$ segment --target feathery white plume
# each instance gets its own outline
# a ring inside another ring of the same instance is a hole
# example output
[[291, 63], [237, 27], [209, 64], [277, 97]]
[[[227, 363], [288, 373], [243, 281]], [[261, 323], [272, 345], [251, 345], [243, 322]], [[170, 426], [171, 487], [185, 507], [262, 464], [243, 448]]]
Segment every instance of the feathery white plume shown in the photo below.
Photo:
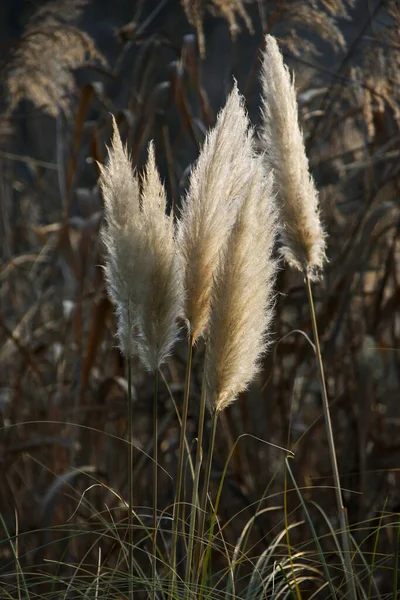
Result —
[[148, 294], [142, 307], [137, 342], [139, 355], [143, 363], [151, 370], [158, 368], [166, 359], [177, 338], [178, 333], [177, 322], [178, 317], [182, 315], [183, 301], [183, 286], [180, 260], [175, 244], [173, 215], [167, 216], [166, 211], [167, 205], [165, 189], [161, 182], [155, 161], [154, 146], [150, 143], [148, 160], [144, 176], [141, 198], [142, 208], [142, 225], [147, 237], [149, 259], [152, 263], [149, 275], [149, 285]]
[[272, 255], [277, 229], [277, 212], [272, 191], [272, 175], [265, 177], [260, 158], [246, 162], [251, 177], [244, 201], [224, 252], [223, 257], [217, 269], [212, 294], [210, 319], [205, 364], [205, 377], [208, 403], [212, 411], [220, 411], [226, 408], [248, 384], [258, 371], [260, 359], [266, 348], [269, 328], [272, 317], [273, 287], [277, 266], [277, 262]]
[[184, 271], [184, 283], [186, 294], [185, 316], [194, 342], [206, 329], [209, 316], [210, 300], [214, 272], [217, 267], [221, 250], [224, 246], [234, 223], [244, 190], [248, 183], [248, 158], [253, 155], [252, 135], [242, 99], [235, 84], [223, 110], [219, 113], [216, 125], [207, 135], [200, 155], [191, 173], [189, 190], [183, 204], [179, 228], [178, 240]]
[[298, 120], [298, 108], [295, 88], [275, 38], [267, 34], [261, 74], [262, 92], [262, 111], [263, 121], [261, 135], [267, 166], [273, 171], [283, 223], [281, 234], [283, 244], [281, 252], [288, 264], [308, 275], [312, 279], [317, 279], [325, 261], [325, 234], [320, 221], [318, 195], [313, 179], [309, 172], [309, 167], [302, 134]]
[[106, 223], [102, 231], [102, 237], [107, 251], [105, 272], [109, 293], [115, 305], [118, 319], [118, 336], [122, 352], [128, 357], [137, 353], [148, 370], [156, 370], [167, 357], [177, 337], [177, 318], [181, 312], [183, 295], [182, 282], [175, 245], [173, 217], [166, 215], [166, 196], [156, 168], [153, 145], [149, 149], [149, 155], [140, 195], [138, 180], [132, 169], [127, 151], [122, 145], [117, 126], [113, 119], [114, 133], [107, 166], [101, 167], [100, 183], [104, 198]]

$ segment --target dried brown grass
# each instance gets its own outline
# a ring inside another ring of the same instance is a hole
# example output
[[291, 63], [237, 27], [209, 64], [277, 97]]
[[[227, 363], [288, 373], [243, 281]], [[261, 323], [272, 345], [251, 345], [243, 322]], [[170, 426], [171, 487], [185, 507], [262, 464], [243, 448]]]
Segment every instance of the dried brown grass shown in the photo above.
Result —
[[206, 47], [203, 26], [205, 15], [208, 10], [213, 15], [223, 17], [228, 23], [233, 40], [241, 29], [238, 22], [238, 16], [242, 20], [249, 31], [253, 31], [251, 20], [245, 6], [244, 0], [182, 0], [182, 4], [189, 22], [196, 28], [200, 53], [204, 58], [206, 51]]
[[257, 17], [261, 16], [263, 29], [265, 34], [278, 21], [284, 22], [284, 28], [280, 36], [281, 44], [296, 55], [301, 57], [305, 54], [316, 55], [318, 51], [314, 42], [305, 39], [299, 31], [305, 27], [327, 43], [337, 52], [344, 50], [346, 45], [338, 20], [350, 18], [348, 13], [354, 6], [354, 0], [284, 0], [275, 4], [270, 7], [265, 0], [245, 2], [241, 0], [182, 0], [182, 4], [189, 22], [195, 27], [201, 56], [205, 57], [206, 47], [203, 27], [207, 12], [225, 19], [228, 23], [232, 39], [235, 40], [240, 30], [239, 18], [250, 33], [254, 31], [250, 15], [252, 11]]
[[22, 99], [29, 100], [36, 107], [53, 116], [57, 116], [61, 112], [70, 117], [71, 99], [76, 95], [76, 85], [73, 71], [88, 62], [106, 65], [106, 60], [95, 44], [92, 38], [75, 24], [88, 0], [58, 0], [49, 3], [36, 10], [27, 23], [23, 36], [14, 50], [8, 64], [7, 83], [9, 104], [7, 109], [12, 112]]

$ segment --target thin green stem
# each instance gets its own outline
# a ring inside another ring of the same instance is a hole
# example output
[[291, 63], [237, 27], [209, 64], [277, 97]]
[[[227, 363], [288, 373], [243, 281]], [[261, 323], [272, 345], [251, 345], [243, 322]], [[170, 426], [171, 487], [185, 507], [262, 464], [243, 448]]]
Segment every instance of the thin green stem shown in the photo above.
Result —
[[333, 474], [335, 491], [339, 518], [344, 556], [346, 567], [346, 580], [348, 597], [353, 600], [357, 599], [354, 576], [353, 576], [350, 552], [350, 538], [348, 529], [347, 514], [343, 501], [333, 433], [328, 400], [324, 371], [318, 333], [316, 317], [312, 293], [310, 278], [306, 275], [305, 280], [310, 310], [315, 347], [315, 352], [319, 374], [321, 389], [324, 415], [325, 419], [327, 434], [330, 457]]
[[159, 383], [158, 368], [154, 374], [154, 384], [153, 407], [153, 548], [152, 581], [153, 587], [152, 596], [153, 600], [156, 598], [156, 587], [157, 565], [157, 516], [158, 494], [158, 387]]
[[[172, 403], [179, 423], [179, 427], [181, 427], [182, 420], [177, 407], [176, 403], [169, 385], [165, 377], [161, 371], [160, 374], [164, 382]], [[194, 470], [194, 466], [192, 458], [190, 454], [190, 450], [186, 435], [184, 440], [187, 456], [188, 454], [188, 461], [191, 474], [193, 482], [195, 475]]]
[[395, 541], [394, 567], [393, 572], [393, 594], [392, 598], [395, 600], [397, 596], [398, 586], [399, 559], [400, 537], [400, 517], [397, 526], [397, 533]]
[[195, 476], [193, 484], [192, 499], [191, 507], [192, 507], [190, 518], [189, 535], [189, 540], [186, 565], [185, 582], [185, 600], [189, 598], [192, 568], [192, 561], [195, 538], [195, 528], [197, 511], [199, 507], [198, 496], [199, 481], [202, 462], [202, 452], [200, 449], [200, 455], [195, 467]]
[[[200, 560], [203, 543], [205, 523], [205, 519], [207, 511], [207, 503], [209, 488], [213, 455], [218, 421], [219, 412], [215, 410], [212, 420], [212, 428], [208, 454], [205, 472], [205, 474], [201, 504], [200, 517], [198, 531], [198, 538], [194, 558], [194, 564], [195, 568], [193, 572], [195, 575], [196, 573], [195, 569], [197, 568], [197, 576], [200, 571]], [[201, 600], [203, 587], [200, 585], [199, 600]]]
[[296, 592], [295, 597], [297, 600], [301, 600], [301, 595], [295, 571], [294, 569], [293, 556], [290, 539], [290, 532], [288, 519], [287, 492], [287, 472], [285, 469], [284, 480], [284, 489], [283, 500], [285, 532], [286, 541], [289, 559], [291, 572], [295, 587]]
[[[183, 475], [184, 454], [185, 448], [187, 423], [190, 389], [191, 372], [193, 351], [193, 337], [189, 336], [188, 357], [186, 369], [185, 383], [182, 414], [180, 440], [178, 460], [176, 489], [173, 510], [173, 533], [172, 544], [171, 563], [173, 582], [176, 581], [176, 555], [179, 523], [181, 494]], [[173, 588], [175, 588], [175, 583], [173, 583]], [[184, 520], [184, 516], [181, 518]]]
[[379, 519], [377, 528], [375, 532], [375, 539], [372, 554], [371, 567], [370, 565], [368, 587], [367, 598], [372, 598], [372, 584], [375, 584], [374, 575], [376, 560], [378, 548], [380, 532], [382, 528], [383, 519], [385, 515], [388, 498], [386, 497], [382, 511]]
[[204, 377], [204, 371], [203, 376], [199, 415], [197, 442], [195, 465], [195, 479], [193, 485], [191, 509], [190, 527], [189, 534], [189, 544], [187, 556], [187, 562], [185, 578], [186, 585], [186, 589], [188, 589], [190, 584], [192, 567], [192, 562], [194, 543], [196, 517], [197, 511], [199, 507], [198, 498], [199, 480], [203, 454], [202, 448], [203, 440], [206, 403], [206, 389]]
[[129, 357], [127, 368], [128, 390], [128, 485], [129, 491], [128, 514], [128, 565], [129, 587], [129, 600], [133, 600], [133, 528], [132, 524], [133, 504], [133, 409], [132, 386], [132, 372], [131, 361]]

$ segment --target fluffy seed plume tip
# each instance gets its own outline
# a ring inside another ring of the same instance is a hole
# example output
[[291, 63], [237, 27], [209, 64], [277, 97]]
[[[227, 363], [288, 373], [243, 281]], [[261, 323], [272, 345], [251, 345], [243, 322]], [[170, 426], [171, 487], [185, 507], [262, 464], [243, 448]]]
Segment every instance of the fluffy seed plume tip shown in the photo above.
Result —
[[115, 118], [112, 115], [113, 132], [111, 145], [108, 149], [108, 159], [105, 165], [99, 165], [101, 174], [100, 181], [100, 185], [103, 195], [106, 219], [107, 223], [112, 223], [114, 226], [124, 228], [131, 226], [131, 221], [137, 217], [139, 210], [139, 182], [132, 168], [127, 148], [122, 143]]
[[288, 68], [285, 64], [276, 40], [273, 36], [267, 34], [261, 74], [262, 92], [262, 122], [261, 139], [265, 152], [265, 162], [274, 172], [278, 203], [282, 216], [281, 238], [282, 242], [281, 253], [288, 264], [314, 280], [318, 278], [326, 260], [325, 249], [325, 234], [320, 220], [318, 194], [310, 171], [303, 138], [298, 119], [298, 108], [295, 88]]

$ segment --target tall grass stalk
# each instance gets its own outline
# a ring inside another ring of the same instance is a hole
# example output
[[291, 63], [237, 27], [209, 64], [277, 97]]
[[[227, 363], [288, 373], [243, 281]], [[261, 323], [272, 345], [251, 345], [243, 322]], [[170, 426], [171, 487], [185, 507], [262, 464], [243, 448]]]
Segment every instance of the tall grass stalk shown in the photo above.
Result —
[[353, 577], [350, 550], [350, 537], [348, 529], [347, 513], [343, 503], [339, 472], [329, 407], [325, 378], [319, 339], [317, 324], [310, 277], [306, 273], [305, 281], [310, 311], [313, 334], [315, 346], [315, 351], [320, 381], [324, 415], [326, 426], [330, 458], [333, 474], [336, 500], [341, 531], [341, 536], [345, 562], [346, 566], [345, 572], [347, 591], [348, 597], [353, 600], [357, 599], [354, 576]]
[[131, 359], [127, 358], [128, 399], [128, 478], [129, 497], [128, 506], [128, 566], [129, 588], [129, 600], [133, 600], [133, 527], [132, 523], [133, 505], [133, 408], [132, 385], [132, 370]]
[[193, 486], [190, 521], [189, 530], [188, 552], [187, 553], [185, 579], [185, 600], [189, 599], [189, 592], [191, 588], [193, 551], [194, 549], [196, 533], [195, 530], [197, 513], [200, 505], [198, 501], [198, 494], [200, 474], [203, 456], [202, 451], [200, 447], [199, 457], [195, 467], [195, 474]]
[[284, 490], [283, 494], [284, 512], [285, 534], [290, 567], [291, 572], [295, 587], [295, 595], [292, 591], [292, 593], [297, 600], [301, 600], [301, 595], [295, 571], [294, 566], [293, 557], [290, 539], [290, 533], [287, 508], [287, 472], [285, 469], [284, 480]]
[[[176, 581], [176, 555], [180, 515], [181, 511], [180, 505], [183, 474], [184, 454], [186, 438], [187, 421], [190, 391], [191, 372], [193, 352], [193, 338], [191, 335], [188, 342], [188, 356], [186, 369], [184, 393], [182, 414], [180, 428], [181, 428], [178, 460], [177, 473], [177, 477], [175, 495], [173, 510], [173, 535], [172, 542], [171, 563], [173, 583]], [[184, 513], [182, 517], [182, 523], [184, 520]], [[175, 582], [173, 586], [175, 589]]]
[[[181, 427], [182, 421], [180, 414], [171, 390], [165, 377], [160, 370], [160, 374], [166, 387], [178, 419], [179, 427]], [[185, 443], [186, 452], [188, 456], [188, 461], [191, 474], [193, 481], [195, 476], [194, 471], [194, 467], [186, 435], [185, 434], [184, 445]]]
[[153, 541], [153, 554], [152, 575], [153, 589], [152, 596], [153, 600], [156, 598], [156, 585], [157, 563], [157, 517], [158, 495], [158, 393], [159, 381], [158, 368], [154, 373], [154, 383], [153, 406], [153, 442], [154, 446], [153, 455]]
[[[212, 460], [214, 449], [219, 413], [218, 411], [214, 411], [212, 418], [212, 424], [210, 440], [205, 471], [202, 495], [199, 515], [198, 536], [194, 556], [193, 582], [195, 582], [199, 574], [201, 567], [201, 557], [204, 539], [205, 521], [207, 512], [208, 496], [212, 464]], [[202, 586], [200, 586], [199, 599], [200, 600], [202, 596]], [[212, 515], [212, 510], [210, 512]]]
[[397, 534], [395, 540], [395, 552], [394, 559], [393, 580], [393, 600], [395, 600], [397, 595], [398, 587], [399, 562], [400, 547], [400, 514], [397, 529]]
[[[195, 476], [193, 484], [189, 535], [189, 541], [185, 579], [188, 590], [192, 577], [192, 570], [193, 552], [195, 545], [195, 536], [196, 518], [198, 510], [201, 510], [201, 506], [199, 502], [199, 486], [200, 474], [203, 457], [203, 439], [205, 418], [206, 406], [206, 389], [204, 373], [203, 374], [203, 378], [199, 414], [197, 438], [197, 443], [195, 463]], [[194, 567], [193, 572], [195, 572], [195, 564]]]

